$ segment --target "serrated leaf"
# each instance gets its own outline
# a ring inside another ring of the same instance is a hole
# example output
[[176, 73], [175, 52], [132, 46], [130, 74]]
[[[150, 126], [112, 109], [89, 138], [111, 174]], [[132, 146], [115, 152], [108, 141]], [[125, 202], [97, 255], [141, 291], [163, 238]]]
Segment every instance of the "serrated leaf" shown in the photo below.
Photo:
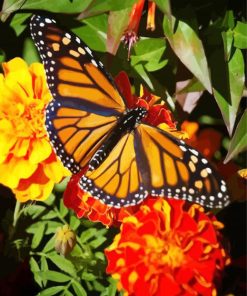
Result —
[[104, 243], [107, 239], [106, 237], [99, 237], [94, 240], [89, 242], [89, 244], [91, 247], [95, 249], [96, 248], [97, 248]]
[[97, 231], [95, 228], [91, 228], [89, 229], [88, 229], [82, 232], [80, 236], [80, 239], [81, 243], [85, 243], [86, 242], [96, 235]]
[[57, 217], [57, 213], [52, 210], [51, 210], [47, 212], [48, 213], [44, 215], [40, 218], [43, 220], [51, 220]]
[[234, 33], [234, 46], [240, 49], [246, 49], [247, 47], [247, 23], [245, 23], [238, 21], [236, 26], [233, 31]]
[[34, 219], [38, 217], [46, 208], [44, 206], [38, 205], [34, 205], [34, 204], [32, 205], [28, 205], [24, 210], [25, 215], [28, 215], [32, 217], [32, 219]]
[[95, 252], [95, 258], [100, 260], [105, 261], [106, 259], [103, 252]]
[[42, 223], [37, 229], [33, 236], [31, 246], [32, 249], [34, 249], [38, 247], [44, 235], [45, 229], [46, 224], [44, 223]]
[[68, 208], [64, 206], [64, 204], [63, 199], [60, 200], [59, 211], [63, 219], [66, 215], [67, 215], [69, 211]]
[[72, 282], [72, 286], [75, 292], [75, 295], [86, 296], [87, 296], [87, 292], [85, 290], [81, 285], [80, 283], [74, 280]]
[[56, 198], [56, 197], [52, 192], [49, 197], [45, 200], [42, 202], [50, 206], [53, 204]]
[[96, 280], [94, 282], [93, 280], [93, 285], [95, 290], [101, 292], [105, 290], [105, 286], [104, 286], [99, 282]]
[[110, 278], [107, 280], [111, 283], [110, 284], [106, 289], [106, 290], [101, 293], [100, 296], [115, 296], [117, 291], [117, 283], [118, 281], [111, 278]]
[[40, 272], [40, 269], [38, 264], [34, 258], [32, 256], [29, 261], [30, 267], [31, 270], [34, 275], [34, 278], [36, 282], [37, 282], [40, 287], [42, 287], [42, 281], [41, 277], [36, 273]]
[[66, 282], [71, 280], [71, 277], [60, 272], [52, 271], [49, 270], [44, 272], [41, 271], [36, 273], [43, 279], [41, 280], [46, 280], [56, 282]]
[[10, 14], [21, 8], [21, 7], [26, 0], [4, 0], [2, 7], [1, 14], [1, 20], [2, 22], [6, 21]]
[[168, 40], [170, 45], [174, 52], [185, 66], [190, 70], [210, 93], [212, 93], [212, 89], [208, 67], [207, 61], [202, 42], [198, 37], [196, 33], [189, 25], [184, 22], [173, 17], [169, 18], [165, 15], [163, 23], [163, 27], [164, 33]]
[[124, 33], [127, 28], [129, 22], [129, 18], [131, 10], [131, 8], [126, 8], [126, 9], [118, 11], [110, 11], [109, 14], [108, 20], [107, 39], [106, 46], [107, 52], [112, 53], [110, 54], [115, 55], [118, 49], [121, 39], [124, 34]]
[[63, 293], [64, 296], [76, 296], [69, 291], [69, 290], [65, 290]]
[[34, 234], [41, 225], [47, 223], [42, 221], [38, 221], [38, 222], [31, 224], [26, 230], [27, 234], [28, 233]]
[[83, 271], [81, 276], [81, 280], [82, 279], [86, 281], [93, 281], [97, 278], [94, 274]]
[[52, 236], [46, 244], [42, 251], [43, 253], [47, 253], [52, 250], [54, 250], [55, 242], [55, 238], [53, 235], [53, 238]]
[[76, 271], [74, 265], [67, 259], [62, 256], [59, 255], [55, 253], [51, 254], [49, 254], [48, 257], [55, 265], [63, 271], [71, 275], [71, 276], [75, 276], [76, 275]]
[[79, 219], [75, 216], [71, 216], [70, 218], [70, 222], [69, 224], [70, 226], [74, 231], [78, 229], [77, 228], [81, 225], [80, 219]]
[[224, 163], [226, 163], [234, 157], [241, 152], [246, 151], [247, 149], [247, 111], [246, 109], [240, 120], [236, 128], [236, 130], [230, 142], [228, 150], [228, 153], [224, 161]]
[[51, 287], [46, 289], [42, 291], [37, 295], [41, 296], [51, 296], [56, 294], [64, 290], [64, 286], [53, 286], [55, 287]]
[[49, 234], [54, 234], [56, 232], [57, 228], [62, 226], [63, 224], [61, 222], [51, 221], [47, 221], [47, 225], [46, 232], [44, 233]]
[[[45, 271], [49, 270], [49, 269], [46, 258], [45, 256], [41, 256], [41, 271]], [[47, 280], [44, 280], [43, 283], [45, 287], [47, 283]]]

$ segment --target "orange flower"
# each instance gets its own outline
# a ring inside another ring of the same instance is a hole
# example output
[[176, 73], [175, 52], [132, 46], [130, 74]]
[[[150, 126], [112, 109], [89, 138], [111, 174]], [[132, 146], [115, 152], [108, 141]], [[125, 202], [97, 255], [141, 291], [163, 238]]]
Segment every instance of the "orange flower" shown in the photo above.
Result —
[[182, 125], [181, 124], [181, 129], [188, 133], [189, 136], [189, 140], [187, 140], [187, 143], [192, 146], [204, 155], [207, 159], [212, 159], [216, 151], [220, 149], [222, 137], [222, 134], [212, 128], [207, 128], [200, 131], [198, 131], [199, 127], [198, 123], [194, 122], [184, 121]]
[[57, 159], [48, 139], [44, 125], [44, 109], [46, 104], [51, 100], [51, 96], [47, 87], [43, 65], [39, 63], [35, 63], [28, 67], [26, 63], [20, 58], [16, 58], [3, 64], [4, 75], [0, 74], [0, 148], [1, 152], [0, 159], [0, 169], [2, 173], [0, 176], [0, 183], [11, 188], [19, 201], [24, 202], [28, 200], [41, 200], [47, 198], [50, 194], [55, 183], [59, 182], [65, 176], [69, 174], [68, 172]]
[[[139, 205], [135, 206], [121, 208], [119, 209], [102, 204], [99, 200], [95, 199], [91, 196], [79, 188], [78, 183], [81, 177], [85, 173], [82, 171], [71, 178], [64, 193], [64, 203], [66, 207], [73, 209], [76, 213], [78, 218], [85, 217], [95, 222], [100, 222], [107, 226], [114, 225], [118, 225], [124, 218], [133, 214], [139, 209]], [[160, 125], [158, 126], [178, 137], [184, 137], [184, 133], [179, 132], [175, 129], [176, 125], [173, 120], [170, 112], [164, 104], [156, 104], [159, 99], [160, 98], [150, 93], [146, 89], [142, 89], [139, 97], [131, 93], [131, 86], [127, 74], [124, 72], [120, 72], [115, 79], [115, 81], [120, 91], [126, 100], [128, 108], [134, 108], [140, 106], [145, 107], [148, 111], [148, 115], [145, 121], [154, 126]]]
[[135, 296], [194, 295], [216, 295], [216, 286], [220, 279], [221, 272], [229, 260], [220, 242], [220, 236], [218, 229], [222, 228], [222, 224], [212, 215], [207, 215], [201, 206], [194, 204], [185, 209], [186, 203], [180, 200], [150, 199], [141, 206], [139, 211], [133, 216], [124, 219], [120, 229], [120, 233], [116, 236], [112, 244], [105, 252], [108, 262], [107, 272], [111, 274], [114, 278], [119, 280], [118, 286], [119, 290], [125, 289], [127, 295]]
[[[130, 16], [128, 26], [122, 40], [124, 44], [128, 46], [128, 59], [129, 59], [132, 46], [137, 42], [138, 38], [138, 34], [139, 26], [141, 18], [143, 11], [145, 0], [139, 0], [138, 2], [133, 5]], [[147, 24], [146, 28], [152, 31], [155, 30], [155, 16], [156, 4], [152, 1], [148, 0], [148, 9]]]

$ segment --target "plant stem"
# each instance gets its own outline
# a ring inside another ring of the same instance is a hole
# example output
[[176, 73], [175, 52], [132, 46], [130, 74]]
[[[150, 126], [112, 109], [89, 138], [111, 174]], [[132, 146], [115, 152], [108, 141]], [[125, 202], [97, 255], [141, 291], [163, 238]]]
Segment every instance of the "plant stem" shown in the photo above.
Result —
[[16, 202], [13, 218], [13, 228], [15, 228], [17, 224], [20, 214], [20, 210], [21, 204], [19, 201], [16, 201]]

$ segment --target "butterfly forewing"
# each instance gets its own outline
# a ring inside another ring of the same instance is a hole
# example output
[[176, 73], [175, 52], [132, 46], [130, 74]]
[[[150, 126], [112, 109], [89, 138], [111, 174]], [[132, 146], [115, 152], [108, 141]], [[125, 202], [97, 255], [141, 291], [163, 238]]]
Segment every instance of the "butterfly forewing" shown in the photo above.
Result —
[[67, 167], [74, 173], [78, 172], [81, 168], [88, 164], [90, 159], [100, 146], [107, 135], [115, 125], [118, 117], [125, 109], [125, 104], [112, 79], [105, 71], [102, 63], [98, 62], [89, 48], [74, 34], [65, 32], [57, 27], [54, 19], [34, 15], [31, 20], [31, 33], [44, 64], [45, 68], [48, 85], [52, 95], [53, 99], [46, 109], [46, 126], [52, 143], [58, 155], [66, 167]]

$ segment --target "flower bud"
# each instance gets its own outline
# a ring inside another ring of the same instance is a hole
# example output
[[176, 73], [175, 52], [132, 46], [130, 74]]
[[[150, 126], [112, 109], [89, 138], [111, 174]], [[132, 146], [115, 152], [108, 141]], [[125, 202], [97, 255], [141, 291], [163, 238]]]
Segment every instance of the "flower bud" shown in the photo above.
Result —
[[66, 224], [67, 225], [57, 228], [55, 236], [55, 250], [59, 253], [64, 256], [68, 255], [73, 249], [76, 243], [76, 236], [74, 231]]

